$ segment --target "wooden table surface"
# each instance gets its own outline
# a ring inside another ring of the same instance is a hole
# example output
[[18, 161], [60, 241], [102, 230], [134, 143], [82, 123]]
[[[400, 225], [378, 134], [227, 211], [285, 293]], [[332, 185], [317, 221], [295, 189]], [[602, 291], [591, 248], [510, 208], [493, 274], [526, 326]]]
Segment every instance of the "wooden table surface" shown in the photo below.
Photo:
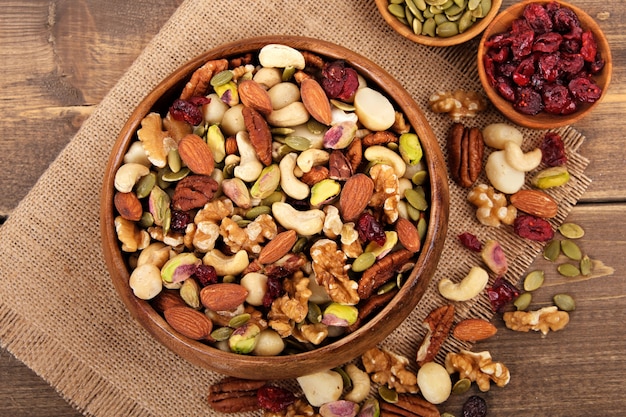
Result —
[[[538, 259], [532, 267], [546, 269], [550, 283], [535, 294], [536, 307], [550, 304], [552, 294], [565, 291], [576, 297], [577, 307], [566, 330], [543, 337], [538, 333], [517, 333], [506, 329], [498, 316], [493, 320], [500, 330], [494, 338], [476, 345], [474, 350], [489, 350], [497, 361], [504, 362], [512, 372], [512, 382], [505, 388], [494, 387], [484, 396], [490, 408], [489, 416], [626, 416], [626, 403], [622, 387], [626, 366], [626, 282], [623, 277], [626, 251], [626, 182], [624, 137], [626, 108], [626, 12], [623, 0], [570, 0], [595, 18], [608, 38], [614, 59], [612, 83], [605, 99], [592, 115], [574, 126], [587, 137], [580, 153], [592, 160], [586, 172], [593, 182], [567, 220], [581, 224], [587, 232], [580, 244], [585, 252], [614, 270], [612, 274], [584, 280], [566, 282], [554, 272], [554, 266]], [[0, 0], [0, 115], [0, 221], [3, 222], [79, 128], [85, 119], [171, 15], [183, 0], [27, 0]], [[80, 415], [45, 382], [5, 350], [0, 350], [0, 416], [76, 416]], [[460, 407], [466, 395], [451, 398], [441, 409], [460, 416]], [[513, 4], [514, 0], [504, 0], [504, 7]]]

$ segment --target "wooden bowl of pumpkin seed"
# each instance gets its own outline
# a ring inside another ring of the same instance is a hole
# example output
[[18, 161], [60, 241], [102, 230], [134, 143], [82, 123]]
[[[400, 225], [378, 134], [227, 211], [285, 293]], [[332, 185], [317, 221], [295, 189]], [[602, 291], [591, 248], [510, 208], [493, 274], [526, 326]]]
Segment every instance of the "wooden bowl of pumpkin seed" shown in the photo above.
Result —
[[502, 0], [375, 0], [378, 9], [386, 22], [399, 34], [417, 43], [429, 46], [445, 47], [461, 44], [479, 35], [489, 24], [497, 14], [502, 4]]

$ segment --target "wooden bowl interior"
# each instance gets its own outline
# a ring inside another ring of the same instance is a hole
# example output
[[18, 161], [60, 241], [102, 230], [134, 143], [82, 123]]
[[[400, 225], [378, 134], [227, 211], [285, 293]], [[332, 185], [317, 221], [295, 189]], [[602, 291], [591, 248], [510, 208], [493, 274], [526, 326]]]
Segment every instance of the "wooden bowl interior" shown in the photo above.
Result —
[[401, 22], [393, 15], [389, 11], [387, 7], [389, 3], [388, 0], [375, 0], [377, 8], [384, 19], [393, 29], [401, 35], [410, 40], [417, 43], [429, 46], [444, 47], [456, 45], [463, 43], [479, 35], [489, 24], [497, 14], [502, 4], [502, 0], [492, 0], [492, 7], [489, 13], [483, 18], [474, 23], [469, 29], [462, 33], [448, 38], [427, 36], [415, 34], [411, 28]]
[[536, 129], [550, 129], [575, 123], [587, 115], [595, 106], [599, 104], [604, 96], [609, 85], [612, 71], [612, 58], [607, 39], [593, 18], [578, 7], [559, 1], [562, 7], [570, 8], [577, 14], [582, 27], [593, 32], [598, 45], [598, 49], [605, 60], [605, 66], [601, 72], [593, 78], [603, 91], [600, 99], [594, 103], [581, 104], [579, 110], [569, 115], [554, 115], [543, 112], [531, 116], [520, 113], [515, 110], [510, 102], [501, 97], [495, 89], [490, 85], [484, 68], [483, 59], [486, 49], [484, 45], [487, 39], [496, 34], [507, 31], [511, 27], [512, 21], [520, 17], [525, 7], [530, 3], [546, 4], [551, 1], [541, 1], [531, 0], [518, 3], [501, 12], [491, 23], [484, 32], [478, 48], [477, 61], [478, 73], [485, 92], [492, 103], [503, 115], [513, 122], [521, 126]]
[[[434, 273], [442, 250], [447, 228], [449, 201], [446, 168], [435, 137], [421, 111], [401, 85], [378, 66], [358, 54], [337, 45], [313, 39], [298, 37], [269, 36], [239, 41], [219, 47], [196, 58], [179, 69], [153, 90], [134, 111], [117, 139], [106, 169], [101, 197], [101, 227], [104, 255], [114, 285], [122, 300], [135, 318], [161, 343], [190, 362], [202, 367], [231, 376], [254, 379], [275, 379], [294, 378], [307, 373], [342, 365], [382, 340], [398, 326], [420, 301]], [[394, 99], [421, 139], [430, 179], [431, 202], [427, 235], [416, 265], [400, 291], [382, 311], [357, 331], [327, 345], [312, 351], [288, 356], [260, 357], [228, 353], [177, 334], [148, 303], [135, 297], [128, 284], [129, 276], [128, 266], [119, 246], [114, 226], [113, 187], [114, 175], [119, 167], [141, 121], [151, 111], [159, 111], [162, 115], [194, 70], [210, 59], [233, 57], [257, 50], [269, 43], [282, 43], [301, 50], [307, 50], [334, 59], [344, 59], [378, 88]]]

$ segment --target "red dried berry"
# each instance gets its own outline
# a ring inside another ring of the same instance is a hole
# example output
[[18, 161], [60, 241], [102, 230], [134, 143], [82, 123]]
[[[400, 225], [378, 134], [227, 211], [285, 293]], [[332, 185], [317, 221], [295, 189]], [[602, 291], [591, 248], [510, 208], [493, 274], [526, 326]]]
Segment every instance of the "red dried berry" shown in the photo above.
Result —
[[553, 84], [548, 86], [544, 86], [542, 94], [544, 105], [544, 109], [547, 113], [554, 114], [569, 114], [575, 111], [577, 108], [576, 104], [568, 89], [564, 86], [556, 84]]
[[345, 61], [337, 60], [326, 64], [322, 70], [322, 75], [321, 84], [328, 97], [343, 100], [347, 100], [354, 96], [359, 84], [357, 72], [352, 68], [346, 65]]
[[542, 152], [542, 163], [550, 167], [561, 166], [566, 164], [567, 160], [567, 156], [565, 150], [565, 146], [561, 136], [555, 132], [547, 132], [544, 136], [540, 148]]
[[201, 106], [211, 100], [204, 97], [194, 97], [189, 100], [176, 99], [169, 109], [169, 111], [173, 119], [179, 121], [184, 121], [194, 126], [198, 125], [203, 121], [203, 116]]
[[554, 236], [554, 230], [547, 220], [529, 215], [523, 214], [522, 215], [518, 215], [514, 221], [513, 226], [514, 232], [519, 236], [533, 241], [544, 242], [551, 240]]
[[596, 102], [600, 98], [602, 91], [598, 85], [591, 79], [583, 76], [580, 76], [569, 82], [568, 87], [571, 93], [575, 99], [581, 102], [592, 103]]
[[257, 399], [259, 406], [265, 410], [277, 413], [281, 412], [287, 408], [287, 407], [295, 402], [296, 398], [292, 392], [280, 387], [270, 386], [265, 386], [257, 389]]
[[541, 112], [544, 107], [542, 98], [540, 93], [531, 87], [523, 87], [518, 90], [516, 97], [517, 98], [513, 106], [518, 112], [529, 115], [535, 115]]
[[265, 308], [269, 308], [275, 299], [282, 296], [283, 292], [282, 279], [276, 276], [268, 276], [267, 284], [267, 289], [264, 295], [262, 302]]
[[462, 417], [487, 417], [487, 406], [486, 402], [483, 398], [476, 395], [472, 395], [467, 399], [462, 408]]
[[175, 232], [180, 233], [185, 233], [187, 225], [191, 223], [193, 219], [190, 213], [185, 211], [177, 210], [171, 210], [171, 218], [170, 229]]
[[492, 286], [486, 289], [493, 311], [500, 313], [503, 312], [505, 307], [519, 295], [519, 290], [513, 285], [507, 281], [502, 277], [498, 277], [494, 282]]
[[550, 33], [545, 33], [538, 36], [536, 38], [532, 48], [533, 52], [552, 53], [558, 51], [563, 39], [562, 35], [555, 32], [548, 32]]
[[586, 62], [594, 62], [596, 58], [597, 52], [597, 44], [593, 34], [591, 31], [586, 31], [582, 33], [581, 39], [582, 43], [580, 53], [583, 58]]
[[370, 212], [363, 212], [357, 220], [357, 225], [356, 225], [359, 237], [365, 243], [373, 241], [380, 246], [384, 245], [386, 241], [386, 237], [384, 229], [380, 223], [375, 218]]
[[483, 247], [482, 243], [479, 240], [476, 236], [468, 232], [464, 232], [457, 236], [464, 247], [475, 252], [481, 252]]
[[197, 267], [195, 271], [191, 277], [195, 279], [199, 284], [202, 287], [217, 283], [218, 279], [216, 271], [213, 266], [201, 264]]

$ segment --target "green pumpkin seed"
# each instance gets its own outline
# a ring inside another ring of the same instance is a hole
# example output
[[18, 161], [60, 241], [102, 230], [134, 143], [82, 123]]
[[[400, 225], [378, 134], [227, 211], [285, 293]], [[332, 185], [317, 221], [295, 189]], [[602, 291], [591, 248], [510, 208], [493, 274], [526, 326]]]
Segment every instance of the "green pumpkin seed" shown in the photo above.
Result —
[[413, 221], [417, 221], [419, 220], [421, 215], [421, 211], [420, 211], [411, 205], [407, 203], [406, 207], [409, 218]]
[[157, 176], [154, 172], [150, 172], [149, 174], [141, 178], [136, 185], [135, 192], [136, 196], [140, 199], [147, 197], [150, 193], [152, 189], [156, 184], [157, 180]]
[[274, 127], [270, 129], [272, 135], [277, 135], [286, 137], [287, 136], [291, 134], [295, 131], [293, 128], [285, 127]]
[[292, 252], [297, 253], [299, 253], [303, 251], [308, 241], [309, 240], [305, 237], [302, 237], [298, 239], [292, 248]]
[[337, 367], [332, 370], [336, 372], [341, 376], [343, 381], [343, 385], [345, 389], [348, 389], [352, 387], [352, 381], [350, 377], [345, 370], [341, 367]]
[[377, 291], [377, 295], [382, 295], [392, 291], [397, 288], [397, 282], [395, 281], [389, 281], [380, 287]]
[[481, 5], [482, 13], [483, 17], [487, 15], [490, 11], [492, 6], [492, 1], [490, 0], [483, 0], [481, 1]]
[[310, 302], [308, 304], [308, 309], [307, 318], [312, 324], [320, 323], [322, 319], [322, 313], [321, 308], [317, 304]]
[[251, 220], [245, 219], [240, 219], [236, 221], [236, 222], [239, 227], [244, 228], [252, 222]]
[[390, 403], [397, 403], [398, 399], [398, 394], [395, 390], [391, 389], [385, 385], [380, 385], [378, 389], [378, 392], [380, 396], [385, 402]]
[[171, 171], [175, 173], [179, 171], [182, 167], [182, 161], [179, 154], [177, 149], [173, 149], [168, 152], [167, 159], [168, 165]]
[[232, 283], [236, 281], [237, 279], [237, 277], [233, 275], [227, 275], [223, 277], [222, 281], [225, 283]]
[[338, 100], [334, 99], [330, 99], [330, 103], [335, 107], [341, 110], [350, 112], [355, 110], [355, 108], [353, 104], [343, 102], [343, 101]]
[[388, 11], [393, 15], [398, 18], [405, 18], [405, 12], [404, 7], [403, 7], [399, 4], [392, 4], [388, 5]]
[[428, 207], [428, 203], [424, 195], [418, 190], [422, 187], [417, 187], [414, 189], [407, 189], [405, 192], [405, 198], [410, 205], [416, 209], [422, 211], [426, 210]]
[[428, 178], [428, 173], [426, 170], [422, 170], [417, 172], [413, 175], [411, 179], [414, 185], [422, 185], [425, 183], [427, 176]]
[[417, 18], [416, 17], [413, 21], [412, 25], [412, 29], [415, 34], [417, 35], [421, 35], [423, 28], [423, 23]]
[[243, 313], [232, 317], [229, 321], [228, 326], [235, 329], [240, 327], [245, 324], [250, 320], [251, 316], [249, 313]]
[[153, 226], [154, 222], [154, 219], [151, 213], [147, 212], [143, 212], [141, 217], [139, 221], [139, 224], [143, 229]]
[[179, 170], [180, 171], [174, 172], [170, 171], [166, 172], [162, 175], [162, 180], [168, 182], [176, 182], [181, 180], [191, 173], [189, 172], [191, 172], [188, 167], [184, 167]]
[[233, 72], [230, 70], [224, 70], [219, 72], [211, 78], [210, 83], [211, 86], [216, 87], [226, 84], [232, 80], [233, 76]]
[[468, 0], [454, 0], [454, 2], [459, 8], [464, 9], [468, 6], [467, 5]]
[[211, 332], [211, 337], [217, 341], [223, 341], [228, 340], [234, 331], [235, 330], [229, 327], [219, 327]]
[[261, 200], [261, 205], [272, 207], [270, 206], [275, 202], [279, 202], [283, 200], [284, 196], [284, 194], [280, 191], [274, 191], [268, 196]]
[[426, 0], [414, 0], [416, 7], [422, 12], [427, 9], [427, 5], [425, 1]]
[[289, 146], [293, 149], [297, 151], [304, 151], [310, 148], [311, 144], [310, 140], [304, 137], [298, 136], [288, 136], [285, 140], [285, 144]]
[[469, 0], [468, 3], [468, 9], [471, 10], [475, 10], [480, 4], [481, 0]]
[[405, 1], [403, 0], [389, 0], [389, 3], [392, 4], [401, 4]]
[[573, 265], [568, 263], [563, 263], [565, 264], [562, 264], [557, 267], [557, 271], [562, 275], [566, 277], [575, 277], [580, 275], [580, 271], [577, 267]]
[[447, 412], [445, 412], [441, 414], [440, 417], [456, 417], [452, 414]]
[[545, 247], [543, 253], [543, 257], [547, 260], [554, 262], [558, 257], [560, 255], [561, 247], [561, 242], [558, 240], [551, 240]]
[[422, 16], [421, 12], [418, 8], [414, 0], [405, 0], [406, 6], [407, 6], [411, 13], [415, 17]]
[[581, 258], [580, 263], [580, 271], [583, 276], [587, 276], [591, 274], [593, 266], [592, 260], [586, 255], [585, 255]]
[[267, 214], [271, 213], [271, 208], [268, 206], [264, 205], [260, 205], [252, 208], [248, 210], [245, 214], [245, 218], [249, 220], [253, 220], [255, 219], [262, 214]]
[[542, 286], [545, 278], [544, 272], [540, 270], [536, 270], [529, 273], [524, 280], [523, 286], [525, 291], [534, 291]]
[[453, 394], [458, 395], [466, 393], [470, 388], [471, 386], [471, 380], [467, 378], [462, 378], [457, 381], [453, 386], [452, 391]]
[[371, 252], [364, 252], [356, 258], [352, 265], [352, 270], [355, 272], [360, 272], [364, 271], [370, 267], [374, 264], [376, 260], [376, 256]]
[[438, 14], [443, 14], [443, 10], [440, 7], [436, 6], [431, 6], [433, 5], [429, 6], [429, 11], [432, 13], [433, 17]]
[[514, 305], [518, 311], [526, 310], [529, 306], [532, 300], [532, 295], [529, 291], [524, 293], [520, 294], [515, 300], [513, 304], [515, 304]]
[[420, 217], [417, 224], [418, 233], [420, 240], [423, 240], [426, 234], [427, 230], [427, 222], [425, 218], [424, 217]]
[[567, 240], [563, 240], [561, 243], [561, 249], [563, 253], [569, 258], [573, 260], [582, 260], [582, 253], [579, 247], [573, 241]]
[[[422, 35], [431, 36], [431, 37], [435, 37], [436, 24], [434, 19], [431, 17], [427, 18], [423, 25], [422, 31]], [[426, 13], [424, 13], [425, 18], [426, 17]]]
[[415, 18], [408, 7], [409, 6], [405, 6], [405, 14], [407, 22], [408, 27], [412, 27], [412, 23]]
[[439, 26], [447, 22], [448, 22], [447, 16], [444, 14], [438, 14], [434, 16], [434, 19], [437, 26]]
[[459, 32], [460, 33], [462, 33], [470, 27], [471, 27], [473, 23], [473, 19], [471, 13], [471, 11], [467, 10], [469, 11], [464, 12], [458, 22]]
[[557, 294], [552, 298], [555, 304], [560, 310], [568, 312], [574, 311], [576, 306], [574, 299], [570, 295], [566, 294]]
[[437, 36], [444, 37], [444, 38], [449, 37], [455, 36], [459, 33], [459, 29], [457, 24], [454, 22], [445, 21], [447, 22], [442, 23], [437, 26], [436, 32]]
[[583, 228], [577, 224], [573, 223], [564, 223], [557, 228], [560, 233], [565, 237], [571, 239], [578, 239], [584, 236], [585, 232]]

